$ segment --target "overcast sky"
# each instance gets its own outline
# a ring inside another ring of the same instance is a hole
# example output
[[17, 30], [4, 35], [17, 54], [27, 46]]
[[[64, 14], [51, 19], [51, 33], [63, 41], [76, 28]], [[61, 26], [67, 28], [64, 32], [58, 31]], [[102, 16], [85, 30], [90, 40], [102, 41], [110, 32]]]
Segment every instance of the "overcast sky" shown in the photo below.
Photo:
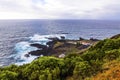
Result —
[[0, 19], [120, 19], [120, 0], [0, 0]]

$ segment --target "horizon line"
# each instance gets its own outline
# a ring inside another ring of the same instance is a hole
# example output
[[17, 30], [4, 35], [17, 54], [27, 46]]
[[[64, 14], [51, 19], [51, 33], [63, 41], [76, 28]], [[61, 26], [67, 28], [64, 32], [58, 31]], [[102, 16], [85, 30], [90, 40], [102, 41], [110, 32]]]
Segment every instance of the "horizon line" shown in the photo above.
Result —
[[33, 18], [29, 19], [25, 18], [27, 19], [0, 19], [1, 20], [98, 20], [111, 21], [120, 21], [120, 19], [59, 19], [61, 18], [55, 19], [48, 19], [50, 18], [46, 19], [37, 19]]

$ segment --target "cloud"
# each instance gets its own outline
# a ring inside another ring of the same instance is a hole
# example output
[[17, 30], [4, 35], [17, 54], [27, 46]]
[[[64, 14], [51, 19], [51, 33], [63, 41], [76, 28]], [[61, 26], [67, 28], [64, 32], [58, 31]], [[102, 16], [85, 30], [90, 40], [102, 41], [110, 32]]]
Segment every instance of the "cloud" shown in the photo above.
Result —
[[0, 0], [0, 19], [119, 19], [120, 8], [120, 4], [118, 0]]

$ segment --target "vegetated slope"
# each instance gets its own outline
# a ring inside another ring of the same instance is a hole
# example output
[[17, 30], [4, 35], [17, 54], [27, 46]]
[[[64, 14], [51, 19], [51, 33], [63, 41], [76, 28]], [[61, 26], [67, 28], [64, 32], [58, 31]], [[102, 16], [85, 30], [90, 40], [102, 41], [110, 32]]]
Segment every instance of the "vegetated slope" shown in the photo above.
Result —
[[[113, 69], [113, 70], [110, 71], [114, 71], [113, 66], [107, 70], [104, 66], [106, 64], [109, 62], [116, 61], [120, 58], [120, 38], [116, 38], [118, 39], [106, 39], [99, 42], [95, 45], [91, 46], [91, 48], [90, 48], [82, 54], [77, 54], [73, 53], [69, 54], [64, 58], [59, 58], [53, 57], [47, 56], [49, 57], [40, 57], [40, 58], [33, 61], [32, 63], [23, 65], [24, 66], [20, 66], [12, 65], [7, 67], [1, 68], [0, 69], [0, 80], [79, 80], [92, 79], [99, 80], [97, 74], [99, 75], [103, 72], [104, 72], [109, 75], [113, 73], [112, 72], [110, 73], [107, 72], [108, 70]], [[118, 76], [114, 76], [113, 79], [117, 77]], [[118, 65], [117, 69], [119, 69], [120, 68]], [[108, 77], [110, 76], [105, 75]], [[104, 70], [106, 69], [106, 71]]]
[[91, 80], [120, 80], [120, 60], [113, 60], [113, 61], [106, 63], [103, 65], [103, 71], [98, 73], [97, 75], [91, 78]]
[[120, 34], [119, 34], [112, 36], [111, 39], [115, 39], [120, 38]]

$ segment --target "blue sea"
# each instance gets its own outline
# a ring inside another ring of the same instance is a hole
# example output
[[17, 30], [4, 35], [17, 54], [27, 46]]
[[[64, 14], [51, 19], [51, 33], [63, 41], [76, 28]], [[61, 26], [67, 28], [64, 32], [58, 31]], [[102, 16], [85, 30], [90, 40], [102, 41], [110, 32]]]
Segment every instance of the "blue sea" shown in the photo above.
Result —
[[23, 64], [29, 63], [39, 56], [35, 56], [25, 57], [24, 55], [31, 51], [37, 50], [37, 48], [33, 47], [30, 46], [31, 43], [37, 43], [45, 45], [48, 40], [46, 37], [57, 37], [64, 36], [69, 39], [79, 39], [79, 37], [82, 37], [87, 39], [92, 38], [103, 39], [108, 38], [116, 34], [119, 34], [120, 32], [120, 21], [106, 20], [0, 20], [0, 66], [4, 66], [12, 64], [22, 65]]

